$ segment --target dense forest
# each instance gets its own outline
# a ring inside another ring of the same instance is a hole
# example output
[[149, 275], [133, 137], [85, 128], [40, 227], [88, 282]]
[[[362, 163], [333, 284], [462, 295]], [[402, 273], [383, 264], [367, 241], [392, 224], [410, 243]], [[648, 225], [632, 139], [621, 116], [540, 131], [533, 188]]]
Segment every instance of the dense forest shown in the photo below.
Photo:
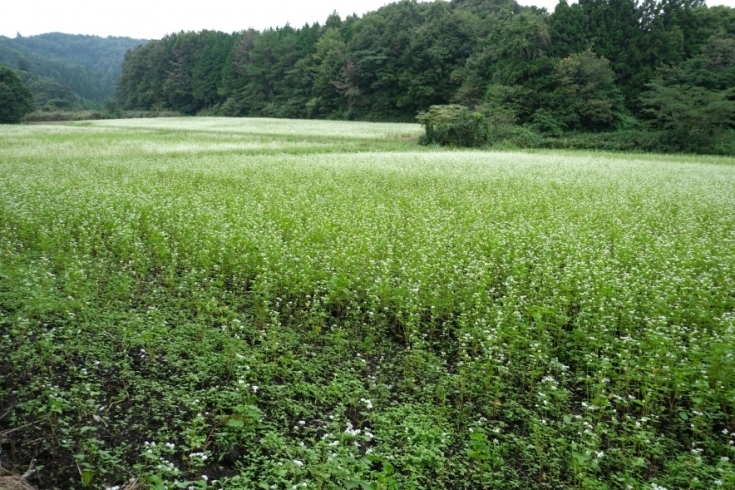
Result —
[[72, 107], [76, 105], [88, 103], [101, 103], [113, 97], [117, 80], [120, 75], [122, 63], [126, 51], [147, 41], [120, 37], [103, 37], [54, 33], [48, 33], [36, 36], [8, 38], [0, 35], [0, 63], [16, 70], [33, 94], [35, 107], [40, 109], [50, 105], [55, 108]]
[[700, 0], [583, 0], [571, 5], [562, 0], [551, 13], [534, 7], [521, 7], [513, 0], [460, 0], [425, 2], [402, 0], [360, 17], [331, 15], [324, 23], [294, 28], [288, 25], [260, 32], [253, 30], [230, 34], [210, 31], [177, 33], [128, 51], [117, 89], [117, 100], [126, 109], [168, 109], [190, 114], [350, 119], [384, 121], [415, 121], [417, 114], [439, 104], [459, 104], [487, 115], [492, 121], [525, 128], [547, 138], [582, 132], [600, 133], [621, 130], [677, 131], [696, 140], [733, 127], [735, 72], [735, 8], [708, 7]]

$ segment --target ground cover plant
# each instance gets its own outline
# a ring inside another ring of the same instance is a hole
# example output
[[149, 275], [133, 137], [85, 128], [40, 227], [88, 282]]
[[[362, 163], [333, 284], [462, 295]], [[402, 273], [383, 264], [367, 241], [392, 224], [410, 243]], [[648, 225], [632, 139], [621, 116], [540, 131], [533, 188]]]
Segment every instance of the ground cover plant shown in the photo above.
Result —
[[0, 463], [20, 475], [34, 462], [37, 471], [29, 480], [41, 488], [113, 488], [136, 484], [146, 488], [309, 489], [624, 489], [735, 488], [735, 358], [735, 161], [727, 158], [560, 152], [451, 151], [415, 145], [423, 130], [417, 125], [200, 118], [87, 122], [66, 125], [2, 127], [0, 141]]

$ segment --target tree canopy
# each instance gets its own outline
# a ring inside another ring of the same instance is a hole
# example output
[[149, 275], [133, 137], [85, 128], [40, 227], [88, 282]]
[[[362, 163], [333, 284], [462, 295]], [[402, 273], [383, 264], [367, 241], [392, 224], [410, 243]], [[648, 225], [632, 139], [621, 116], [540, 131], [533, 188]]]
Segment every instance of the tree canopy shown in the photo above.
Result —
[[[251, 30], [231, 34], [211, 31], [177, 33], [127, 51], [115, 95], [124, 109], [162, 109], [234, 116], [308, 117], [392, 121], [414, 121], [417, 114], [435, 105], [458, 103], [552, 135], [565, 131], [609, 131], [637, 125], [636, 120], [654, 119], [661, 109], [653, 100], [674, 86], [695, 86], [704, 99], [731, 101], [729, 93], [709, 94], [733, 86], [735, 10], [724, 7], [709, 8], [700, 0], [582, 0], [573, 6], [562, 0], [551, 13], [534, 7], [522, 7], [513, 0], [459, 0], [419, 3], [414, 0], [402, 0], [360, 17], [331, 14], [323, 25], [285, 26], [260, 32]], [[686, 83], [656, 84], [666, 70], [678, 70], [678, 77], [688, 77]]]
[[36, 36], [8, 38], [0, 35], [0, 64], [17, 70], [33, 94], [36, 107], [43, 108], [51, 99], [61, 99], [72, 105], [82, 101], [101, 102], [112, 98], [122, 69], [122, 62], [126, 51], [147, 41], [120, 37], [103, 37], [54, 33], [48, 33]]
[[24, 115], [31, 111], [33, 107], [31, 91], [25, 85], [20, 77], [12, 70], [4, 66], [0, 66], [0, 124], [15, 123], [19, 123]]

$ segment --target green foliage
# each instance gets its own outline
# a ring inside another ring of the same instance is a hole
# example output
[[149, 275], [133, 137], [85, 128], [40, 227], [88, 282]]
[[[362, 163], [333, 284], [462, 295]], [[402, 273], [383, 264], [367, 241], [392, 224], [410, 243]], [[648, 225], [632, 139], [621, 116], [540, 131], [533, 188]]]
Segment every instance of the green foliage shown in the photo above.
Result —
[[45, 107], [41, 110], [37, 110], [27, 114], [23, 117], [22, 121], [32, 123], [39, 122], [79, 121], [92, 120], [115, 119], [163, 118], [170, 117], [179, 117], [183, 114], [170, 111], [121, 111], [113, 104], [107, 104], [103, 110], [89, 110], [65, 107], [65, 101], [59, 101], [60, 106], [49, 106]]
[[714, 91], [699, 87], [682, 86], [678, 85], [666, 86], [659, 81], [654, 81], [649, 86], [649, 90], [641, 96], [641, 100], [648, 110], [654, 117], [653, 124], [659, 128], [669, 130], [682, 149], [705, 149], [711, 146], [711, 140], [717, 132], [725, 128], [733, 128], [735, 124], [735, 94], [734, 90]]
[[[332, 13], [323, 26], [319, 24], [226, 34], [209, 31], [176, 33], [131, 50], [126, 55], [115, 99], [126, 110], [173, 110], [188, 114], [296, 118], [349, 119], [376, 121], [411, 121], [434, 106], [463, 105], [469, 112], [460, 114], [462, 129], [439, 129], [436, 137], [450, 145], [482, 145], [497, 140], [468, 115], [474, 111], [484, 114], [491, 127], [498, 125], [502, 140], [511, 133], [521, 146], [544, 142], [538, 134], [557, 139], [566, 133], [603, 132], [640, 129], [641, 121], [658, 117], [640, 96], [666, 70], [678, 73], [679, 81], [669, 76], [668, 85], [689, 85], [724, 91], [735, 84], [733, 63], [735, 23], [731, 8], [708, 7], [699, 0], [582, 0], [576, 5], [560, 2], [551, 14], [534, 7], [522, 7], [513, 1], [480, 0], [441, 2], [398, 1], [359, 17], [344, 18]], [[695, 151], [712, 152], [713, 145], [702, 141]], [[508, 123], [527, 128], [509, 131]], [[667, 126], [662, 119], [655, 128]], [[493, 121], [500, 114], [505, 121]]]
[[[37, 101], [37, 106], [42, 107], [49, 98], [59, 97], [58, 93], [44, 96], [50, 84], [55, 87], [60, 86], [74, 94], [73, 98], [101, 102], [114, 96], [115, 83], [121, 71], [125, 51], [146, 41], [119, 37], [111, 37], [103, 38], [95, 36], [73, 35], [58, 33], [48, 33], [43, 35], [25, 37], [21, 36], [12, 39], [0, 36], [0, 63], [17, 69], [38, 80], [39, 85], [35, 86], [26, 80]], [[60, 97], [70, 101], [69, 97]]]
[[340, 32], [337, 28], [327, 28], [316, 43], [314, 52], [311, 58], [313, 62], [312, 72], [313, 76], [312, 97], [308, 106], [309, 117], [328, 117], [335, 114], [345, 114], [348, 104], [348, 98], [343, 96], [337, 89], [337, 84], [345, 92], [350, 91], [349, 105], [354, 106], [355, 100], [359, 95], [359, 91], [355, 93], [350, 84], [350, 80], [343, 79], [344, 70], [348, 62], [347, 55], [347, 49]]
[[542, 148], [546, 146], [545, 139], [540, 134], [530, 127], [499, 123], [490, 125], [489, 139], [494, 147], [504, 149], [527, 148]]
[[565, 132], [566, 126], [563, 121], [551, 112], [545, 109], [539, 109], [534, 113], [529, 127], [540, 134], [547, 136], [556, 137], [562, 136]]
[[462, 105], [431, 106], [427, 113], [422, 113], [416, 117], [425, 130], [425, 134], [419, 141], [423, 144], [436, 144], [455, 147], [480, 147], [488, 143], [489, 133], [489, 127], [487, 119], [479, 112], [474, 112]]
[[[495, 56], [498, 60], [513, 63], [536, 60], [545, 55], [552, 42], [549, 31], [547, 18], [539, 12], [531, 10], [524, 10], [520, 14], [508, 17], [499, 23], [498, 27], [492, 31], [490, 39], [495, 51]], [[503, 77], [504, 73], [501, 71], [499, 76]]]
[[599, 57], [592, 51], [588, 50], [581, 53], [573, 54], [559, 61], [556, 67], [556, 73], [558, 84], [555, 93], [557, 97], [556, 102], [563, 126], [573, 130], [603, 130], [612, 128], [621, 120], [621, 113], [625, 112], [622, 96], [614, 83], [614, 74], [610, 67], [607, 59]]
[[19, 74], [33, 95], [34, 103], [35, 107], [41, 108], [45, 106], [53, 99], [65, 101], [70, 107], [79, 104], [79, 99], [69, 87], [53, 80], [49, 78], [37, 77], [26, 71], [20, 71]]
[[22, 80], [12, 69], [0, 65], [0, 124], [19, 123], [25, 114], [32, 111], [33, 107], [33, 99], [31, 93]]
[[42, 108], [43, 111], [68, 110], [71, 109], [71, 104], [67, 100], [58, 98], [54, 98], [49, 100]]
[[587, 31], [585, 25], [585, 13], [580, 4], [576, 3], [569, 5], [566, 0], [560, 0], [549, 19], [549, 29], [552, 43], [552, 52], [555, 57], [564, 58], [574, 53], [580, 53], [589, 48], [589, 41]]
[[713, 36], [704, 47], [700, 55], [675, 68], [661, 70], [659, 77], [648, 84], [648, 90], [641, 95], [641, 101], [649, 117], [649, 122], [653, 127], [670, 132], [672, 139], [680, 149], [692, 151], [706, 151], [715, 146], [730, 134], [726, 130], [735, 128], [735, 92], [732, 87], [735, 82], [735, 37], [727, 36]]
[[[566, 152], [451, 151], [415, 145], [420, 125], [272, 119], [178, 118], [6, 127], [0, 134], [0, 429], [2, 465], [22, 474], [33, 460], [39, 470], [30, 481], [39, 488], [173, 488], [385, 490], [453, 489], [726, 489], [735, 486], [735, 382], [734, 247], [735, 159]], [[496, 119], [490, 130], [526, 130]], [[605, 133], [576, 133], [563, 138], [601, 138]]]
[[[681, 151], [680, 147], [672, 137], [672, 133], [665, 131], [657, 131], [629, 129], [602, 133], [566, 133], [558, 137], [545, 139], [543, 147], [557, 149], [598, 150], [603, 151], [628, 152], [666, 153], [673, 153]], [[709, 152], [715, 154], [735, 155], [712, 147]]]

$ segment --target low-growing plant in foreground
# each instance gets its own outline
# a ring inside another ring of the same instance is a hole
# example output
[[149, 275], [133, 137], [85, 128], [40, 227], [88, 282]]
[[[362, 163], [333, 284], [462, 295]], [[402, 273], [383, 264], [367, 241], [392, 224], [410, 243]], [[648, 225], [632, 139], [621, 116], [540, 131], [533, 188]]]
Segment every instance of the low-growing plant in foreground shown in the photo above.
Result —
[[20, 475], [33, 463], [37, 472], [28, 480], [42, 488], [265, 489], [735, 489], [735, 212], [735, 164], [729, 159], [611, 155], [588, 153], [452, 152], [413, 147], [419, 126], [300, 121], [278, 124], [272, 120], [170, 119], [2, 128], [0, 141], [0, 463]]

